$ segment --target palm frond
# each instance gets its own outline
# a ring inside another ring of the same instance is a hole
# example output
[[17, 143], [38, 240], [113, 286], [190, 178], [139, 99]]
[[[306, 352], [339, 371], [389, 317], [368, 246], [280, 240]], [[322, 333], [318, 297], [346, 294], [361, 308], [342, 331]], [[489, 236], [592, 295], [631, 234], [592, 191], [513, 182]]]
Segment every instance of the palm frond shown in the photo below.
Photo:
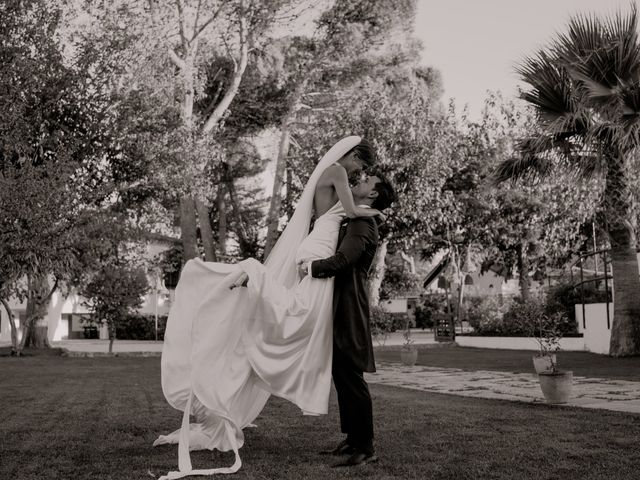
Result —
[[557, 61], [545, 52], [541, 51], [534, 56], [525, 58], [523, 62], [516, 69], [522, 80], [531, 86], [530, 90], [522, 91], [521, 98], [533, 105], [540, 118], [545, 122], [553, 122], [558, 116], [563, 116], [568, 112], [576, 111], [576, 104], [571, 80], [565, 68], [558, 66]]
[[633, 2], [629, 13], [625, 15], [622, 11], [618, 11], [615, 16], [610, 17], [605, 20], [604, 25], [606, 35], [608, 43], [612, 47], [611, 55], [613, 62], [615, 73], [619, 79], [623, 79], [632, 77], [636, 79], [640, 70], [640, 47], [638, 43], [638, 17], [636, 4]]
[[496, 185], [508, 181], [515, 181], [528, 178], [541, 178], [547, 176], [550, 172], [553, 165], [549, 157], [544, 150], [538, 150], [539, 146], [536, 139], [525, 139], [518, 147], [519, 154], [500, 163], [496, 168], [490, 177], [490, 182]]
[[594, 15], [577, 15], [570, 20], [567, 34], [559, 34], [553, 44], [551, 51], [558, 61], [565, 66], [579, 89], [594, 106], [617, 107], [619, 103], [618, 95], [622, 82], [637, 78], [640, 71], [640, 45], [638, 45], [637, 20], [637, 8], [632, 6], [630, 13], [626, 15], [619, 11], [616, 15], [601, 19]]
[[603, 25], [595, 15], [578, 14], [570, 19], [567, 26], [567, 32], [563, 34], [558, 34], [552, 44], [550, 50], [555, 55], [566, 63], [572, 65], [578, 62], [585, 57], [605, 46], [605, 38]]

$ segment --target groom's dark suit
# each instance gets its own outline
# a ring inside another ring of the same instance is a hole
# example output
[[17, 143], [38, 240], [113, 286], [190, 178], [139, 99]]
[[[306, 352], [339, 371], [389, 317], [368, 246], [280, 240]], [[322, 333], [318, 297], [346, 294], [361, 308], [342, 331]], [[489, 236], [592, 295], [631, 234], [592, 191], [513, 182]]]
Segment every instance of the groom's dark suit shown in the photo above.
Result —
[[373, 218], [359, 218], [344, 221], [340, 230], [337, 253], [326, 259], [313, 261], [311, 265], [311, 275], [316, 278], [326, 278], [335, 276], [333, 307], [334, 316], [333, 331], [334, 344], [332, 376], [338, 395], [342, 433], [347, 433], [347, 441], [349, 445], [364, 453], [373, 453], [373, 428], [372, 405], [368, 387], [362, 372], [375, 372], [375, 366], [370, 327], [370, 315], [367, 285], [367, 275], [375, 255], [379, 237], [377, 223]]

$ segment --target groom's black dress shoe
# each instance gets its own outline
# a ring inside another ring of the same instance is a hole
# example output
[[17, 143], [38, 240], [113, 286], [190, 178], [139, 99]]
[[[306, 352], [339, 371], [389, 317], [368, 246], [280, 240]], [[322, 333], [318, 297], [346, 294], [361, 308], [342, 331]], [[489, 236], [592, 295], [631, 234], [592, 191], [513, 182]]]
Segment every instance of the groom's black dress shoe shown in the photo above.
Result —
[[343, 467], [347, 467], [361, 465], [376, 462], [379, 458], [373, 453], [366, 453], [356, 450], [351, 456], [344, 461], [337, 464], [333, 465], [334, 468]]
[[352, 455], [355, 451], [353, 447], [347, 443], [347, 440], [342, 440], [338, 445], [338, 446], [333, 449], [328, 449], [320, 451], [320, 455], [333, 455], [337, 456], [342, 455]]

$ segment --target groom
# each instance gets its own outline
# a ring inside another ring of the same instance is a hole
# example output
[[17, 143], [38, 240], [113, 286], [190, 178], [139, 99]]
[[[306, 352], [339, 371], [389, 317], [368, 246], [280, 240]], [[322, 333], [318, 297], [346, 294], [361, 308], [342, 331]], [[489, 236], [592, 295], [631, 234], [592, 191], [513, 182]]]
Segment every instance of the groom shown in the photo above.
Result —
[[[375, 367], [370, 328], [370, 318], [367, 284], [367, 276], [376, 252], [379, 237], [377, 221], [372, 217], [359, 217], [344, 221], [341, 227], [336, 254], [329, 258], [313, 261], [301, 268], [303, 274], [309, 272], [315, 278], [335, 277], [333, 305], [334, 320], [333, 329], [333, 356], [332, 375], [338, 398], [341, 429], [347, 436], [335, 449], [321, 452], [338, 455], [349, 454], [348, 459], [334, 466], [352, 466], [375, 461], [372, 404], [368, 387], [362, 372], [375, 372]], [[396, 199], [393, 187], [382, 175], [373, 174], [351, 189], [356, 205], [385, 210]]]

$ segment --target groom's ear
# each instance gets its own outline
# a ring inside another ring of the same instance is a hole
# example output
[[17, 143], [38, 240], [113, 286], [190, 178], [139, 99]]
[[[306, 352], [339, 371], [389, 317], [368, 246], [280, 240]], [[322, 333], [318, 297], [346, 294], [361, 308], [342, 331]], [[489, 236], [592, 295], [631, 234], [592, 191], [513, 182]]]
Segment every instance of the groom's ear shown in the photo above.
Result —
[[370, 198], [374, 199], [378, 197], [379, 193], [378, 191], [374, 189], [368, 194], [368, 198]]

